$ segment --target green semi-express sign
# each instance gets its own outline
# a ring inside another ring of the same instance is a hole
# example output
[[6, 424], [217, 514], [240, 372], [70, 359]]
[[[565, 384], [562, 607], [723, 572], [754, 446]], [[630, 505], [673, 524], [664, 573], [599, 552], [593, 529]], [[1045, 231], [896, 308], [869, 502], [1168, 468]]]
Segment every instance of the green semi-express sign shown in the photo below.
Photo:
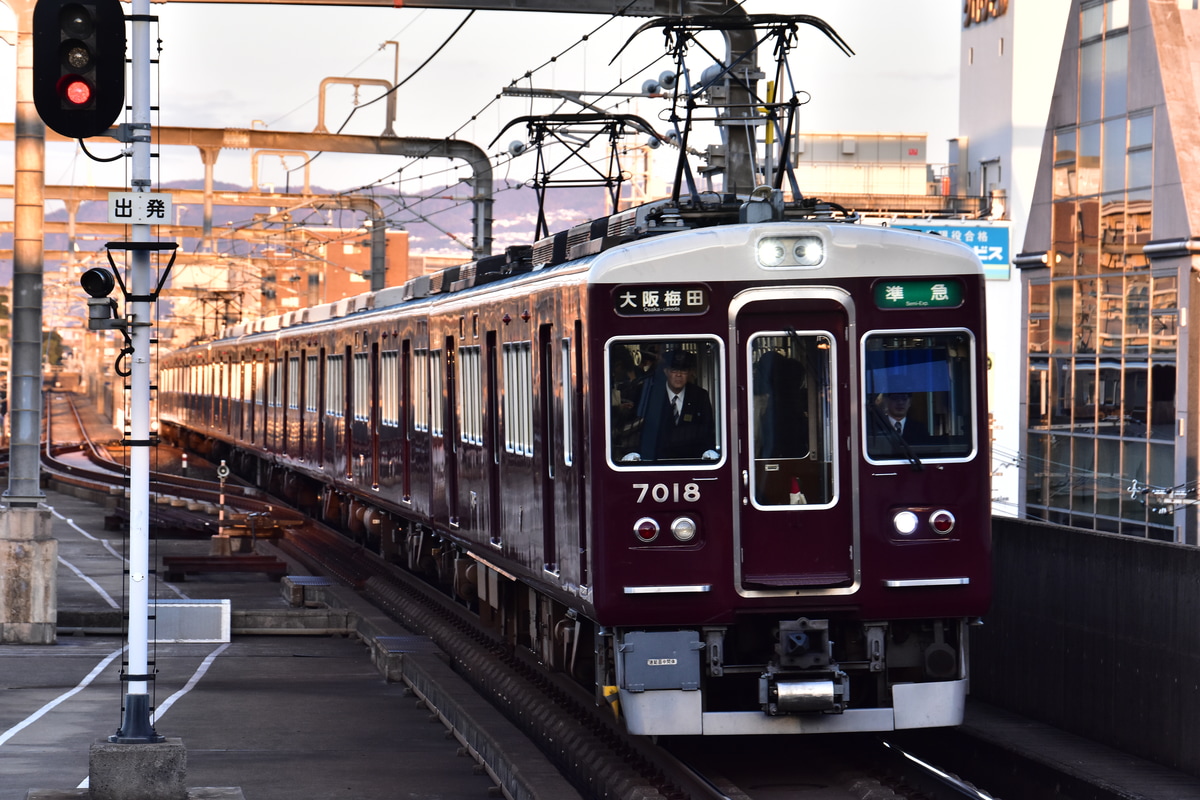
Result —
[[874, 297], [877, 308], [884, 309], [943, 308], [958, 307], [962, 302], [963, 288], [957, 280], [905, 280], [881, 281], [874, 286]]

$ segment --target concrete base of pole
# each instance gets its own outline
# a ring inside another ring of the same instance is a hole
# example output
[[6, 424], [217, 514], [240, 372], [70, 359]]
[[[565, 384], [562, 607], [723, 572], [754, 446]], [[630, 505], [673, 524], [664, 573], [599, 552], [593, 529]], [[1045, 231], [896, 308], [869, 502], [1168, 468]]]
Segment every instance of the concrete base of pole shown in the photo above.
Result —
[[186, 776], [187, 764], [186, 750], [181, 738], [168, 738], [160, 743], [126, 744], [115, 743], [104, 740], [94, 743], [90, 749], [89, 772], [89, 788], [91, 800], [187, 800]]
[[0, 644], [55, 644], [57, 623], [57, 541], [51, 537], [51, 515], [49, 510], [41, 507], [29, 508], [0, 507]]

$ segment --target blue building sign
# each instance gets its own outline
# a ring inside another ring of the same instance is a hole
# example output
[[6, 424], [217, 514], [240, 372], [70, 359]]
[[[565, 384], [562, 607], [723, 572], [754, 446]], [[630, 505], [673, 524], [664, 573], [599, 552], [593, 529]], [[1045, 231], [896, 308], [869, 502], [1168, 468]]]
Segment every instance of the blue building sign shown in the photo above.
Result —
[[1009, 228], [1006, 222], [994, 223], [953, 221], [941, 222], [894, 220], [890, 227], [933, 233], [960, 242], [973, 248], [983, 265], [986, 279], [995, 280], [1007, 280], [1010, 275], [1010, 265]]

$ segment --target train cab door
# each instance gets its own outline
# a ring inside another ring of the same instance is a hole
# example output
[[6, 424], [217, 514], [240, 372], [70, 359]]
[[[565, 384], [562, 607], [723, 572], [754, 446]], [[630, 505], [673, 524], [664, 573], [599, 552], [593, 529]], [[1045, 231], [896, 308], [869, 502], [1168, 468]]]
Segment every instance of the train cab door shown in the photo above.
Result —
[[755, 289], [740, 296], [731, 310], [737, 332], [733, 358], [737, 396], [738, 521], [734, 544], [737, 590], [746, 596], [853, 591], [857, 583], [857, 518], [854, 510], [851, 461], [846, 444], [851, 434], [849, 403], [852, 380], [851, 319], [840, 289]]

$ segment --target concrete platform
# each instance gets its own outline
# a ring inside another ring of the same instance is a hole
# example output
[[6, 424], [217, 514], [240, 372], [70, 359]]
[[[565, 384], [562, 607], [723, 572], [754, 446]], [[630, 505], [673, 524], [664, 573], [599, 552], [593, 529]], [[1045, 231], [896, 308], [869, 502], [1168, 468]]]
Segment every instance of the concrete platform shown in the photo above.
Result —
[[[189, 797], [288, 800], [295, 798], [484, 798], [497, 791], [498, 780], [514, 797], [558, 799], [578, 796], [539, 752], [454, 673], [431, 642], [399, 627], [345, 589], [330, 589], [334, 610], [293, 608], [296, 590], [261, 575], [215, 574], [192, 576], [180, 585], [157, 581], [152, 596], [230, 599], [233, 611], [233, 635], [229, 644], [151, 644], [156, 679], [151, 686], [157, 734], [181, 739], [186, 749]], [[0, 798], [85, 798], [91, 745], [115, 732], [121, 723], [121, 662], [122, 534], [103, 530], [104, 508], [48, 489], [46, 500], [54, 515], [53, 535], [59, 542], [59, 634], [57, 644], [48, 646], [0, 645]], [[151, 542], [152, 561], [160, 565], [163, 554], [207, 554], [210, 542], [196, 539]]]

